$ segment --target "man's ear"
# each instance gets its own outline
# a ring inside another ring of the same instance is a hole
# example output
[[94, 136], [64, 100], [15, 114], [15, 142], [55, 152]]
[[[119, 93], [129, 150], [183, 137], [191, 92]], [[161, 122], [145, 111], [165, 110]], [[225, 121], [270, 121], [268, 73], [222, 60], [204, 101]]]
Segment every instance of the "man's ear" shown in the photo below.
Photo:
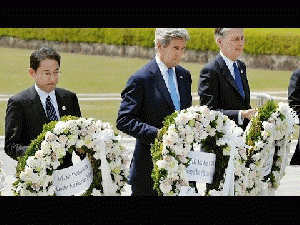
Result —
[[217, 45], [220, 47], [220, 45], [222, 42], [220, 37], [217, 37], [215, 40]]
[[157, 42], [157, 49], [161, 49], [163, 47], [161, 43], [159, 42]]
[[34, 80], [35, 78], [35, 74], [36, 76], [35, 70], [31, 68], [29, 68], [29, 74]]

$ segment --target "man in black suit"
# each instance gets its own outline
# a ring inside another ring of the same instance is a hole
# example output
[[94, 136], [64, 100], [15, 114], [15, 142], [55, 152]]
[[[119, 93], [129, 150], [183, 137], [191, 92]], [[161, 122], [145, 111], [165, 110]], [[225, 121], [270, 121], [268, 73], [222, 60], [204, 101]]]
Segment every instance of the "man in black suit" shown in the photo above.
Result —
[[153, 189], [153, 181], [151, 177], [151, 173], [153, 168], [153, 163], [150, 150], [160, 128], [162, 128], [165, 117], [172, 114], [176, 110], [180, 110], [188, 108], [192, 105], [191, 86], [191, 76], [190, 72], [178, 65], [185, 49], [186, 43], [189, 39], [189, 34], [185, 29], [177, 28], [156, 28], [155, 41], [157, 53], [156, 57], [144, 67], [129, 78], [126, 86], [121, 95], [123, 99], [119, 111], [117, 121], [117, 128], [121, 131], [136, 138], [136, 144], [130, 168], [130, 176], [129, 183], [131, 186], [133, 196], [152, 196], [158, 194]]
[[[48, 47], [44, 47], [30, 55], [30, 64], [29, 75], [35, 80], [35, 84], [28, 89], [10, 98], [7, 107], [5, 121], [5, 153], [15, 160], [19, 157], [24, 156], [25, 153], [32, 140], [33, 140], [43, 131], [43, 125], [55, 120], [59, 120], [60, 117], [67, 115], [81, 117], [81, 112], [76, 94], [60, 88], [56, 88], [60, 74], [60, 62], [61, 56], [53, 49]], [[58, 169], [66, 168], [72, 165], [71, 155], [68, 151], [63, 164]]]
[[201, 70], [198, 89], [198, 94], [200, 97], [200, 105], [207, 105], [212, 110], [218, 110], [220, 111], [236, 122], [236, 124], [245, 129], [251, 118], [256, 112], [256, 109], [251, 109], [250, 102], [250, 90], [246, 74], [246, 65], [237, 58], [243, 53], [243, 51], [245, 40], [243, 30], [242, 28], [215, 28], [215, 38], [216, 42], [220, 48], [220, 53], [215, 60], [208, 64]]
[[[300, 69], [299, 69], [294, 72], [293, 73], [290, 79], [290, 81], [288, 89], [288, 100], [290, 107], [294, 109], [296, 112], [299, 118], [300, 118]], [[298, 141], [293, 157], [291, 158], [290, 165], [300, 165], [300, 151], [299, 147], [300, 141], [300, 135], [299, 133]]]

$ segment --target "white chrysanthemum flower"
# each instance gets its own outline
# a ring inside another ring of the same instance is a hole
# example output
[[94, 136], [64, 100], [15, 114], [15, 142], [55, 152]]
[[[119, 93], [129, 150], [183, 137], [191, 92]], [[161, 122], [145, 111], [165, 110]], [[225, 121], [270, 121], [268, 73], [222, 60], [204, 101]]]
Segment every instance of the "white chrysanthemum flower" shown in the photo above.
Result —
[[58, 138], [55, 134], [49, 131], [45, 134], [45, 140], [49, 142], [51, 142], [57, 140]]
[[71, 146], [75, 146], [78, 139], [78, 135], [76, 134], [74, 135], [68, 135], [67, 148], [70, 148]]
[[193, 119], [193, 117], [191, 113], [188, 113], [180, 112], [176, 118], [175, 119], [175, 123], [178, 125], [186, 126], [184, 125], [188, 124], [189, 121]]
[[160, 188], [161, 190], [164, 194], [165, 195], [169, 194], [171, 192], [172, 188], [172, 182], [169, 180], [163, 180], [165, 181], [161, 181], [160, 184]]
[[167, 135], [163, 137], [163, 140], [164, 146], [169, 147], [171, 147], [175, 142], [171, 135]]
[[92, 191], [91, 195], [94, 196], [103, 196], [103, 193], [101, 191], [94, 188]]
[[63, 133], [68, 130], [67, 124], [65, 122], [61, 121], [59, 121], [55, 126], [54, 130], [53, 131], [54, 134], [58, 135], [62, 133]]
[[43, 151], [44, 155], [50, 155], [51, 153], [51, 146], [49, 142], [45, 140], [41, 143], [41, 150]]

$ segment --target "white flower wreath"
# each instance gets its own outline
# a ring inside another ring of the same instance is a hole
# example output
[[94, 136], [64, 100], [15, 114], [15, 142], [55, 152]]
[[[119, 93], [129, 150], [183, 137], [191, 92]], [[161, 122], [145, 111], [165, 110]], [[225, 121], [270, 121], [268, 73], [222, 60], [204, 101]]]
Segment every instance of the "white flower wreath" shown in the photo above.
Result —
[[[123, 188], [127, 180], [128, 171], [127, 167], [128, 159], [124, 152], [124, 148], [120, 143], [120, 136], [115, 135], [110, 124], [98, 120], [92, 119], [78, 118], [69, 116], [61, 118], [61, 121], [54, 121], [44, 127], [44, 131], [30, 146], [26, 154], [18, 163], [16, 176], [17, 180], [14, 184], [14, 191], [16, 195], [55, 195], [55, 189], [53, 185], [53, 172], [61, 163], [68, 150], [71, 153], [75, 148], [81, 148], [89, 157], [92, 162], [94, 178], [92, 183], [84, 195], [120, 195]], [[102, 183], [101, 168], [104, 163], [108, 163], [109, 172], [112, 182], [110, 186], [110, 190], [103, 190], [104, 183]], [[105, 162], [100, 158], [105, 154]]]
[[246, 129], [244, 136], [244, 140], [250, 147], [247, 152], [242, 152], [236, 157], [235, 166], [235, 172], [236, 176], [235, 189], [236, 195], [274, 195], [284, 174], [289, 161], [288, 155], [291, 147], [290, 141], [296, 125], [299, 121], [295, 111], [290, 108], [287, 103], [276, 103], [272, 101], [268, 101], [265, 106], [260, 109], [255, 117], [250, 122]]
[[209, 110], [207, 106], [195, 106], [175, 113], [165, 119], [164, 126], [160, 131], [156, 140], [151, 150], [154, 166], [152, 177], [154, 181], [154, 187], [157, 191], [159, 195], [179, 195], [182, 187], [189, 187], [186, 171], [187, 166], [188, 168], [190, 158], [188, 157], [188, 153], [201, 145], [205, 152], [216, 154], [216, 165], [213, 183], [207, 186], [206, 195], [228, 195], [228, 192], [223, 192], [225, 178], [228, 166], [230, 155], [232, 155], [232, 164], [235, 155], [237, 154], [238, 149], [246, 149], [242, 138], [243, 130], [236, 125], [234, 121], [230, 120], [227, 116], [218, 111]]

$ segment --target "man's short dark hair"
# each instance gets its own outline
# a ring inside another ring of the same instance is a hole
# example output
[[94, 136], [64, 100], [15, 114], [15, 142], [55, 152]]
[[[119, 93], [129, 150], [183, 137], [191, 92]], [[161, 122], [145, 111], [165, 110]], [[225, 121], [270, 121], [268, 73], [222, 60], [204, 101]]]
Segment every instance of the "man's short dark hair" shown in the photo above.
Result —
[[215, 38], [218, 37], [223, 37], [226, 31], [229, 31], [227, 30], [232, 28], [215, 28]]
[[215, 28], [215, 38], [221, 37], [220, 38], [225, 36], [226, 32], [230, 31], [231, 29], [235, 29], [233, 28]]
[[215, 28], [215, 36], [222, 36], [223, 32], [222, 33], [223, 28]]
[[58, 62], [58, 63], [60, 67], [60, 61], [61, 57], [53, 48], [49, 47], [43, 47], [33, 53], [30, 57], [30, 68], [31, 68], [36, 71], [39, 68], [41, 61], [46, 60], [54, 60]]

